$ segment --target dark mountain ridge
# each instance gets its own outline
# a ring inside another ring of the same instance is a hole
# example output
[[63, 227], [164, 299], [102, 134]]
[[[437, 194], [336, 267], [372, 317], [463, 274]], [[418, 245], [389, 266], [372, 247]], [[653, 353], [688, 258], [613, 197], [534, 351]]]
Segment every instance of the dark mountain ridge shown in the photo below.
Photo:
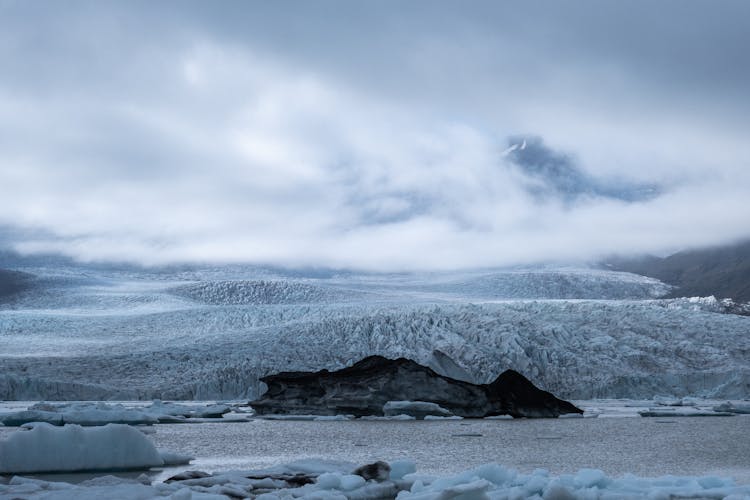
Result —
[[739, 243], [725, 246], [683, 251], [664, 258], [649, 256], [632, 259], [611, 259], [604, 264], [608, 269], [629, 272], [655, 278], [677, 287], [668, 297], [703, 296], [713, 295], [717, 298], [730, 298], [738, 302], [750, 302], [750, 239]]

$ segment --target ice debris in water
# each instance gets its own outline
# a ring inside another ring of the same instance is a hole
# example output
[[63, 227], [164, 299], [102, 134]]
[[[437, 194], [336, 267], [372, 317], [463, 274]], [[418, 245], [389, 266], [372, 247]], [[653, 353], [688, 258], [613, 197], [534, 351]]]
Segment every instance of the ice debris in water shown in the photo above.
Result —
[[735, 500], [750, 497], [750, 485], [737, 485], [730, 479], [718, 477], [666, 476], [658, 478], [644, 478], [631, 475], [612, 477], [597, 469], [583, 469], [574, 474], [552, 475], [540, 468], [527, 475], [496, 464], [486, 464], [452, 476], [436, 477], [417, 474], [415, 463], [410, 460], [391, 461], [389, 475], [368, 480], [353, 473], [355, 465], [339, 462], [307, 460], [262, 471], [238, 471], [210, 474], [194, 472], [181, 474], [164, 483], [149, 484], [145, 481], [105, 476], [74, 485], [65, 483], [15, 477], [6, 485], [0, 484], [0, 497], [51, 498], [62, 500], [84, 498], [184, 498], [188, 499], [249, 498], [272, 500], [299, 498], [312, 500], [390, 498], [401, 500], [434, 500], [454, 498], [467, 500], [492, 499], [598, 499], [602, 498], [633, 499], [705, 498]]

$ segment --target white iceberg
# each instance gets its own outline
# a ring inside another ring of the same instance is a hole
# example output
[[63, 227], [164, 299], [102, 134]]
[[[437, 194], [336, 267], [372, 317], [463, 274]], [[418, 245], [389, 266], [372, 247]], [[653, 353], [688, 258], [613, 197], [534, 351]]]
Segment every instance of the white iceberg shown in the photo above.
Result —
[[[0, 442], [0, 473], [6, 474], [110, 470], [144, 469], [164, 465], [166, 460], [145, 435], [131, 426], [119, 424], [110, 424], [99, 427], [83, 427], [76, 425], [54, 426], [47, 423], [36, 423], [28, 430], [14, 432]], [[164, 452], [170, 464], [187, 462], [190, 458]]]

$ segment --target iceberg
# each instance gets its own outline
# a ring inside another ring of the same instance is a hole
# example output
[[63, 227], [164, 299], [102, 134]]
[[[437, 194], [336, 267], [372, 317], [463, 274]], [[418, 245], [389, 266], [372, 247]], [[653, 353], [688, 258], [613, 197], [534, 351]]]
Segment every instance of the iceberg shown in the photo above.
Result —
[[[60, 427], [45, 423], [30, 424], [30, 429], [16, 431], [0, 442], [0, 473], [7, 474], [112, 470], [145, 469], [165, 465], [165, 459], [145, 435], [133, 427], [121, 424], [109, 424], [99, 427], [86, 427], [70, 424]], [[190, 458], [164, 452], [170, 464], [185, 463]]]

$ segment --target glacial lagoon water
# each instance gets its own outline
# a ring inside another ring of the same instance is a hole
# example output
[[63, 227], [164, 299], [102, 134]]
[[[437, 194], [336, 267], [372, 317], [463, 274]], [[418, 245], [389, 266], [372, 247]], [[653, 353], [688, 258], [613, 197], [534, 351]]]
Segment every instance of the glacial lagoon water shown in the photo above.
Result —
[[434, 474], [456, 473], [483, 463], [494, 462], [526, 472], [542, 467], [555, 474], [574, 472], [582, 468], [598, 468], [611, 475], [633, 474], [650, 477], [666, 475], [715, 475], [732, 477], [739, 483], [750, 483], [750, 416], [733, 417], [544, 419], [538, 420], [395, 421], [283, 421], [253, 420], [246, 423], [210, 423], [154, 426], [155, 432], [152, 436], [158, 447], [194, 455], [196, 459], [189, 467], [169, 468], [159, 473], [156, 479], [163, 479], [178, 471], [188, 469], [210, 471], [237, 469], [255, 469], [312, 457], [364, 463], [376, 460], [414, 459], [420, 472]]
[[[750, 484], [750, 414], [727, 417], [683, 417], [641, 418], [636, 412], [654, 402], [625, 400], [575, 401], [589, 415], [600, 413], [599, 418], [488, 420], [390, 421], [328, 421], [251, 419], [236, 423], [220, 422], [156, 425], [142, 428], [159, 448], [193, 456], [195, 460], [188, 466], [172, 467], [148, 472], [154, 480], [162, 480], [182, 470], [220, 471], [258, 469], [308, 458], [339, 460], [360, 464], [377, 460], [414, 459], [420, 473], [443, 475], [457, 473], [483, 463], [494, 462], [526, 473], [542, 467], [554, 474], [573, 473], [582, 468], [597, 468], [614, 477], [628, 473], [649, 477], [668, 475], [715, 475], [735, 478], [737, 482]], [[44, 479], [78, 482], [95, 474], [48, 474], [37, 476]], [[28, 407], [29, 402], [4, 402], [0, 406], [3, 411], [16, 411]], [[0, 438], [20, 429], [0, 426]], [[704, 401], [703, 406], [710, 407], [719, 401]], [[116, 474], [135, 477], [141, 472]], [[125, 403], [135, 407], [146, 403]]]

